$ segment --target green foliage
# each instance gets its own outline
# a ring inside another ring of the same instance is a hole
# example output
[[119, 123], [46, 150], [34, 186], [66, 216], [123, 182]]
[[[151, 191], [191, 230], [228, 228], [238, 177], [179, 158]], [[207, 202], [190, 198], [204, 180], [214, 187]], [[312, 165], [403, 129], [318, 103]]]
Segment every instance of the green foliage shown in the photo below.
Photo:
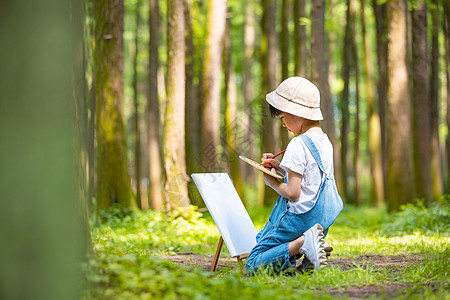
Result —
[[446, 235], [450, 235], [450, 194], [442, 197], [440, 202], [435, 202], [431, 204], [429, 208], [425, 207], [423, 200], [418, 201], [416, 205], [412, 204], [408, 204], [401, 207], [401, 212], [390, 215], [386, 223], [382, 229], [382, 233], [388, 236], [406, 234], [411, 234], [415, 232], [419, 232], [427, 234], [435, 234], [437, 233]]
[[[387, 215], [384, 209], [346, 207], [330, 230], [326, 240], [335, 247], [331, 258], [349, 258], [353, 267], [345, 270], [338, 266], [308, 274], [276, 274], [266, 271], [251, 277], [244, 276], [236, 263], [235, 268], [221, 268], [215, 273], [205, 271], [199, 267], [179, 265], [162, 258], [168, 255], [173, 255], [180, 251], [201, 254], [214, 254], [219, 235], [209, 213], [200, 214], [193, 207], [167, 215], [153, 211], [135, 212], [114, 206], [101, 214], [105, 222], [92, 229], [94, 253], [89, 262], [82, 266], [88, 285], [84, 295], [84, 299], [268, 299], [291, 299], [300, 297], [308, 299], [325, 299], [336, 298], [344, 289], [366, 286], [377, 287], [382, 290], [386, 283], [404, 285], [405, 289], [398, 292], [398, 296], [420, 298], [427, 297], [448, 298], [450, 245], [448, 228], [444, 231], [427, 225], [429, 220], [437, 217], [439, 209], [407, 206], [402, 213]], [[395, 265], [394, 269], [375, 265], [371, 261], [362, 262], [355, 259], [370, 253], [382, 255], [404, 255], [421, 253], [422, 262]], [[259, 209], [248, 207], [249, 212], [256, 228], [262, 228], [270, 212], [270, 208]], [[419, 214], [424, 223], [418, 223], [417, 230], [412, 231], [399, 225], [394, 229], [387, 229], [385, 223], [406, 224], [411, 216]], [[441, 214], [448, 216], [448, 196], [441, 205]], [[224, 248], [222, 255], [227, 253]]]

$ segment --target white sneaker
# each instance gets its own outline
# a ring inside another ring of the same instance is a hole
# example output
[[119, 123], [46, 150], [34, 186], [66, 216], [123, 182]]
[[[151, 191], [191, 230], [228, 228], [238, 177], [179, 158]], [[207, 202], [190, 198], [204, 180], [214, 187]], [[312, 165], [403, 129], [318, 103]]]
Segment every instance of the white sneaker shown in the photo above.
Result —
[[311, 262], [315, 269], [320, 270], [320, 269], [328, 266], [327, 258], [326, 253], [324, 247], [324, 240], [323, 229], [321, 225], [317, 223], [309, 229], [304, 233], [304, 237], [305, 237], [303, 246], [300, 249], [300, 254], [304, 254], [309, 261]]

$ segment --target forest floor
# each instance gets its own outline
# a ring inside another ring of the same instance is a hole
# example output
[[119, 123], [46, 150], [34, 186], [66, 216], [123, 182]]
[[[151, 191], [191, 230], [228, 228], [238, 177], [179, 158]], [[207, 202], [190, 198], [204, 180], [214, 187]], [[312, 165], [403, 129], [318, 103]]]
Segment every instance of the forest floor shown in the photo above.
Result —
[[[343, 271], [361, 268], [367, 268], [369, 265], [376, 270], [385, 271], [387, 270], [392, 277], [401, 276], [402, 269], [406, 267], [419, 266], [423, 261], [423, 254], [417, 254], [395, 255], [394, 256], [373, 254], [367, 254], [352, 258], [329, 257], [328, 261], [331, 268], [337, 268]], [[388, 298], [401, 296], [404, 290], [410, 287], [412, 284], [400, 283], [393, 281], [386, 281], [381, 285], [364, 285], [355, 287], [341, 288], [331, 288], [326, 291], [330, 295], [343, 296], [352, 299], [362, 299], [374, 296]], [[165, 255], [163, 257], [177, 264], [188, 266], [197, 266], [206, 271], [210, 270], [214, 255], [207, 255], [197, 254], [190, 252], [177, 252], [176, 255]], [[228, 269], [239, 268], [237, 261], [233, 258], [221, 255], [216, 269], [219, 273], [223, 269]], [[433, 290], [433, 283], [427, 284]], [[297, 261], [297, 265], [301, 264], [301, 259]]]

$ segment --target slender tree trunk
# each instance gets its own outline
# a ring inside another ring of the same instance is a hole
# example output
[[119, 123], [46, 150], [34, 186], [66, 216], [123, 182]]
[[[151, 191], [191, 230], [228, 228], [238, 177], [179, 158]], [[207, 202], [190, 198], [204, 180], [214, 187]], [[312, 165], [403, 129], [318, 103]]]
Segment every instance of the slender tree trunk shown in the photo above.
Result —
[[[288, 26], [290, 19], [290, 15], [291, 15], [290, 11], [292, 10], [290, 0], [282, 0], [281, 17], [280, 23], [281, 23], [280, 41], [281, 65], [281, 81], [282, 81], [289, 77], [289, 64], [290, 60], [289, 49], [289, 43], [290, 35]], [[282, 147], [286, 147], [289, 141], [288, 131], [283, 128], [281, 124], [279, 125], [280, 129], [281, 143]]]
[[443, 192], [442, 181], [442, 175], [439, 136], [439, 58], [440, 54], [439, 47], [439, 32], [440, 24], [439, 1], [435, 0], [432, 0], [433, 7], [430, 7], [432, 24], [431, 70], [430, 85], [431, 120], [431, 163], [432, 197], [434, 201], [438, 201]]
[[[449, 72], [450, 68], [450, 37], [449, 39], [450, 33], [450, 3], [444, 1], [444, 25], [445, 47], [445, 64], [446, 68], [445, 68], [447, 91], [446, 95], [447, 97], [447, 128], [450, 128], [450, 76]], [[450, 187], [450, 134], [448, 134], [446, 143], [447, 153], [447, 194]]]
[[[336, 133], [334, 121], [334, 114], [331, 93], [328, 78], [329, 80], [329, 74], [328, 53], [325, 29], [325, 0], [316, 0], [318, 1], [313, 1], [311, 9], [311, 53], [319, 54], [321, 55], [311, 55], [311, 81], [317, 85], [320, 91], [321, 97], [321, 108], [324, 119], [322, 122], [322, 126], [327, 134], [334, 147], [334, 167], [338, 175], [341, 165], [339, 150], [337, 146]], [[338, 187], [342, 187], [342, 181], [346, 178], [337, 178]]]
[[96, 23], [95, 38], [95, 62], [94, 72], [96, 93], [97, 141], [98, 174], [97, 193], [97, 211], [109, 208], [111, 204], [117, 204], [126, 207], [135, 207], [136, 203], [132, 193], [127, 161], [127, 149], [125, 135], [125, 129], [123, 113], [123, 91], [124, 87], [123, 76], [123, 24], [124, 10], [123, 1], [119, 0], [113, 3], [109, 1], [96, 1], [94, 11]]
[[[245, 14], [244, 37], [245, 55], [243, 73], [243, 90], [245, 109], [243, 119], [243, 130], [242, 134], [243, 138], [244, 152], [246, 156], [254, 158], [256, 155], [255, 147], [256, 131], [254, 119], [254, 115], [253, 102], [255, 95], [253, 91], [254, 87], [252, 71], [254, 57], [255, 39], [255, 18], [254, 14], [253, 1], [246, 1], [245, 8], [246, 16]], [[254, 184], [256, 179], [256, 173], [253, 167], [242, 161], [241, 166], [244, 172], [247, 183]]]
[[377, 0], [372, 0], [372, 5], [374, 10], [376, 25], [376, 40], [378, 75], [377, 85], [378, 103], [378, 108], [380, 120], [381, 144], [381, 152], [383, 175], [383, 185], [384, 195], [386, 195], [387, 185], [387, 168], [388, 164], [387, 153], [387, 123], [386, 119], [387, 115], [386, 107], [387, 105], [387, 58], [386, 15], [386, 3], [378, 5]]
[[380, 119], [374, 104], [373, 75], [370, 40], [366, 35], [365, 0], [361, 0], [361, 13], [362, 35], [363, 42], [364, 64], [365, 82], [366, 80], [365, 89], [366, 93], [365, 95], [367, 103], [369, 120], [368, 124], [369, 136], [369, 146], [371, 174], [371, 183], [372, 187], [371, 194], [371, 204], [374, 206], [381, 207], [384, 203], [383, 172], [382, 168], [381, 147], [381, 138]]
[[348, 170], [348, 161], [347, 157], [349, 148], [348, 144], [349, 124], [350, 119], [349, 106], [349, 97], [350, 75], [351, 44], [351, 22], [350, 11], [353, 4], [352, 0], [348, 0], [347, 5], [346, 24], [345, 29], [343, 51], [343, 65], [342, 70], [343, 74], [344, 86], [342, 94], [341, 107], [342, 120], [341, 135], [341, 163], [342, 193], [347, 202], [353, 202], [349, 194], [348, 177], [349, 179]]
[[160, 110], [158, 96], [158, 78], [159, 58], [158, 54], [159, 38], [160, 25], [159, 0], [150, 0], [150, 9], [149, 13], [150, 29], [149, 52], [149, 82], [148, 101], [147, 112], [149, 167], [149, 186], [148, 191], [149, 203], [149, 207], [157, 211], [162, 211], [164, 207], [164, 203], [162, 194], [163, 188], [163, 174], [162, 159], [160, 143], [161, 139], [159, 133], [161, 125], [160, 116]]
[[425, 198], [427, 202], [431, 201], [432, 196], [431, 181], [431, 167], [430, 160], [425, 158], [430, 157], [431, 152], [430, 125], [430, 109], [428, 85], [429, 81], [428, 76], [427, 33], [427, 9], [425, 3], [421, 3], [417, 9], [413, 10], [412, 15], [412, 40], [414, 47], [412, 48], [413, 64], [413, 108], [414, 116], [413, 121], [414, 147], [415, 184], [417, 197], [421, 198]]
[[[263, 8], [262, 25], [261, 51], [262, 87], [262, 97], [265, 97], [266, 94], [276, 89], [277, 83], [276, 73], [277, 67], [277, 37], [275, 25], [276, 23], [276, 0], [269, 0], [267, 1], [262, 1]], [[263, 115], [262, 124], [263, 133], [262, 134], [261, 153], [268, 152], [276, 153], [280, 148], [278, 145], [279, 143], [280, 132], [278, 122], [274, 122], [270, 115], [267, 103], [264, 100], [261, 102]], [[259, 198], [260, 204], [271, 205], [276, 195], [275, 191], [269, 187], [264, 185], [262, 176], [262, 172], [259, 176]]]
[[294, 19], [295, 37], [294, 41], [295, 45], [295, 68], [294, 72], [296, 76], [306, 77], [307, 49], [306, 44], [307, 40], [306, 33], [306, 26], [305, 21], [306, 17], [305, 10], [305, 0], [294, 0]]
[[238, 156], [239, 151], [236, 143], [237, 125], [238, 118], [237, 117], [237, 94], [235, 74], [231, 56], [231, 51], [232, 47], [230, 33], [230, 28], [231, 26], [229, 17], [226, 21], [226, 27], [224, 53], [224, 66], [226, 99], [225, 108], [225, 133], [226, 147], [231, 177], [234, 185], [243, 203], [245, 203], [245, 197], [242, 180], [239, 168], [239, 162], [240, 160]]
[[139, 125], [139, 101], [138, 82], [137, 59], [139, 47], [139, 30], [141, 22], [140, 9], [141, 5], [141, 1], [137, 0], [136, 6], [135, 17], [136, 26], [135, 30], [134, 51], [132, 59], [133, 61], [133, 80], [132, 82], [134, 95], [133, 93], [134, 116], [133, 120], [134, 130], [133, 134], [134, 136], [134, 156], [135, 170], [136, 192], [136, 198], [137, 204], [139, 209], [142, 209], [141, 194], [141, 150], [140, 152], [141, 145]]
[[414, 197], [414, 173], [412, 159], [410, 101], [406, 55], [407, 46], [406, 43], [406, 3], [402, 0], [388, 0], [387, 5], [388, 29], [388, 79], [389, 85], [388, 90], [389, 112], [388, 156], [388, 167], [387, 197], [388, 211], [397, 211], [401, 205], [412, 201]]
[[168, 60], [167, 71], [167, 100], [165, 116], [165, 123], [164, 127], [165, 131], [164, 152], [166, 175], [166, 182], [165, 195], [167, 211], [172, 211], [180, 207], [184, 207], [189, 205], [189, 201], [187, 189], [187, 180], [185, 160], [185, 127], [184, 123], [185, 117], [185, 50], [184, 23], [184, 7], [183, 0], [168, 0], [167, 5], [168, 19], [167, 28], [168, 32], [167, 37]]
[[203, 166], [207, 172], [211, 172], [218, 171], [219, 167], [218, 162], [218, 148], [220, 144], [219, 125], [220, 114], [221, 64], [225, 26], [226, 0], [208, 0], [208, 7], [207, 37], [205, 53], [204, 68], [204, 95], [202, 119], [202, 150], [200, 152]]

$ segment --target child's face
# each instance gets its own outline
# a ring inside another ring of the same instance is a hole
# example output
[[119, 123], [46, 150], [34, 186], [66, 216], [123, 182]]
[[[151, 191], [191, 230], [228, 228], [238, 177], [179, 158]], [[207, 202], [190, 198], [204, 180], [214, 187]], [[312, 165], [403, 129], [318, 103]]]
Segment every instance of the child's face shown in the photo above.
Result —
[[278, 116], [281, 118], [283, 127], [286, 127], [288, 131], [292, 132], [296, 135], [303, 134], [302, 130], [303, 122], [304, 119], [294, 115], [284, 112], [283, 112]]

